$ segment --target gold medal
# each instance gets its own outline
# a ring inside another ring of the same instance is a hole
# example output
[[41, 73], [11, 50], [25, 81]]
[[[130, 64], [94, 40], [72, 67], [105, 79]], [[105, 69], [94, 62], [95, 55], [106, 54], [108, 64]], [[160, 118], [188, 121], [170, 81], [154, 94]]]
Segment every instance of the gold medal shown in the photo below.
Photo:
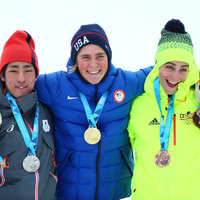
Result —
[[84, 136], [85, 141], [89, 144], [95, 144], [99, 142], [101, 138], [101, 134], [99, 130], [95, 127], [90, 127], [85, 131]]
[[157, 153], [154, 159], [155, 164], [160, 167], [164, 167], [168, 165], [170, 161], [170, 156], [168, 152], [166, 151], [162, 151], [161, 149], [161, 151]]

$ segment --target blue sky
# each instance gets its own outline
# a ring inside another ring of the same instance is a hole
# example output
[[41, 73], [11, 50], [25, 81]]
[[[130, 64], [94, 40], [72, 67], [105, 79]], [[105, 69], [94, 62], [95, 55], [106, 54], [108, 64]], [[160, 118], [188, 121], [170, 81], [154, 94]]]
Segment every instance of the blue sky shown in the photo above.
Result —
[[40, 69], [40, 73], [47, 73], [59, 70], [65, 70], [67, 61], [70, 54], [70, 47], [71, 39], [75, 33], [82, 24], [97, 23], [103, 27], [107, 34], [112, 50], [113, 56], [112, 61], [115, 66], [128, 70], [135, 71], [141, 68], [149, 66], [154, 64], [154, 56], [156, 51], [161, 29], [163, 28], [167, 21], [173, 18], [180, 19], [185, 25], [186, 31], [191, 35], [193, 42], [196, 62], [200, 67], [200, 14], [199, 10], [200, 6], [200, 2], [193, 0], [131, 0], [50, 0], [36, 0], [32, 1], [28, 0], [0, 0], [0, 9], [1, 29], [0, 34], [1, 38], [0, 43], [0, 53], [2, 50], [3, 46], [11, 34], [17, 30], [25, 30], [31, 34], [36, 44], [36, 51], [38, 56]]

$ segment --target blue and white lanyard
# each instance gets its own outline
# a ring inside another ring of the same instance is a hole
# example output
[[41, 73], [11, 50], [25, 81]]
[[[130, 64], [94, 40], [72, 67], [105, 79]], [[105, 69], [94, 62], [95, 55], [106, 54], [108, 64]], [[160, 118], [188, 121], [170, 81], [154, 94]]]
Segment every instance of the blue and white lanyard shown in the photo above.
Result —
[[160, 96], [159, 79], [157, 78], [154, 82], [153, 87], [154, 85], [154, 90], [156, 98], [160, 111], [161, 115], [160, 126], [160, 138], [161, 150], [162, 150], [166, 151], [168, 147], [169, 138], [171, 126], [172, 118], [173, 115], [174, 99], [175, 94], [173, 94], [170, 100], [168, 110], [165, 126], [163, 120], [161, 107]]
[[14, 98], [13, 98], [9, 92], [7, 92], [6, 95], [7, 99], [9, 100], [10, 106], [12, 110], [14, 116], [19, 128], [23, 138], [28, 150], [29, 155], [35, 155], [36, 150], [37, 146], [38, 136], [38, 118], [39, 108], [38, 103], [37, 101], [35, 116], [33, 129], [32, 136], [32, 140], [30, 137], [27, 129], [25, 124], [18, 107], [16, 102]]
[[90, 127], [96, 127], [96, 125], [98, 121], [100, 116], [103, 109], [103, 107], [107, 98], [108, 94], [108, 91], [106, 91], [102, 96], [99, 101], [97, 105], [93, 114], [92, 113], [91, 109], [85, 96], [83, 93], [79, 92], [79, 95], [83, 104], [85, 111], [89, 124]]

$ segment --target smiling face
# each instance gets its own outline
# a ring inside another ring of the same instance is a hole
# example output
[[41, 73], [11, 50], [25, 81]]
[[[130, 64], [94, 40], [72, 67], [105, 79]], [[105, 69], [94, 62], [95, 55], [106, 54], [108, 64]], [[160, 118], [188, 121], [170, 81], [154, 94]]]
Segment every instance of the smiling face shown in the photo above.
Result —
[[108, 69], [108, 58], [106, 53], [105, 52], [100, 46], [92, 44], [91, 44], [84, 46], [79, 52], [76, 59], [77, 61], [77, 65], [81, 75], [90, 83], [92, 84], [96, 84], [100, 82], [105, 75]]
[[10, 94], [16, 98], [17, 98], [20, 96], [28, 94], [32, 92], [33, 90], [36, 79], [36, 76], [34, 67], [32, 64], [25, 62], [20, 62], [22, 61], [18, 62], [12, 62], [8, 64], [6, 69], [5, 71], [5, 75], [4, 77], [2, 73], [1, 75], [1, 79], [5, 82], [5, 86], [8, 92], [12, 93]]
[[166, 63], [160, 67], [159, 72], [159, 77], [160, 83], [166, 94], [171, 95], [175, 93], [178, 88], [178, 84], [181, 82], [185, 81], [186, 78], [188, 73], [189, 67], [189, 66], [187, 63], [179, 61], [172, 61], [174, 62], [170, 62]]

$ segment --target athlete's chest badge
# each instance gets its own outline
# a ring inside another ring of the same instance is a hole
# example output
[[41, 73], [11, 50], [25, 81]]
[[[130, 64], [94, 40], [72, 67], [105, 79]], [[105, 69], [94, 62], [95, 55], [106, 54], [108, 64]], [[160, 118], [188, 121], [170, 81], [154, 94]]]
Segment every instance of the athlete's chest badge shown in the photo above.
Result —
[[48, 124], [48, 120], [42, 120], [43, 125], [43, 129], [45, 132], [49, 132], [50, 130], [50, 125]]
[[115, 102], [120, 103], [122, 103], [124, 101], [125, 97], [125, 92], [123, 90], [119, 89], [117, 89], [113, 94], [113, 98]]

